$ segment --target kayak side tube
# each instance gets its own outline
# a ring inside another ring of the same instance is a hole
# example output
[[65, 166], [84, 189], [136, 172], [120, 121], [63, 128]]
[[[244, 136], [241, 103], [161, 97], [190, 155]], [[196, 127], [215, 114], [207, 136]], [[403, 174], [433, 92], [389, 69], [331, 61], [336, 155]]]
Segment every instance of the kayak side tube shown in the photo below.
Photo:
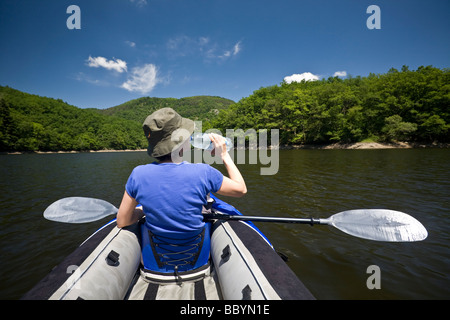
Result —
[[313, 300], [313, 296], [265, 239], [250, 225], [241, 221], [217, 221], [213, 226], [213, 231], [211, 241], [211, 254], [215, 267], [224, 299], [229, 300]]
[[21, 299], [28, 300], [32, 299], [43, 300], [92, 300], [118, 300], [124, 298], [140, 263], [141, 254], [137, 224], [121, 229], [117, 228], [115, 219], [91, 236], [39, 283]]

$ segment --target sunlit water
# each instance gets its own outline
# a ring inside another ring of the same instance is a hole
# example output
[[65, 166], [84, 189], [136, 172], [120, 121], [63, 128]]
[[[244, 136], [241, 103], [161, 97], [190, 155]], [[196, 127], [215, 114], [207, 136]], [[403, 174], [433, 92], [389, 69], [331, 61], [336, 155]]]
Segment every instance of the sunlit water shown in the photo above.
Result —
[[[279, 171], [276, 175], [260, 176], [261, 165], [243, 164], [239, 165], [247, 184], [248, 194], [242, 199], [222, 198], [248, 215], [325, 218], [333, 214], [350, 209], [385, 208], [406, 212], [422, 222], [430, 235], [424, 242], [404, 243], [391, 243], [370, 241], [349, 236], [331, 227], [268, 223], [257, 224], [278, 250], [288, 256], [288, 265], [318, 299], [450, 299], [450, 251], [449, 247], [450, 179], [450, 149], [407, 149], [403, 150], [281, 150]], [[67, 196], [82, 196], [104, 199], [118, 206], [124, 190], [124, 185], [133, 167], [150, 161], [145, 152], [116, 152], [110, 153], [50, 154], [0, 155], [0, 250], [1, 254], [0, 299], [18, 299], [92, 233], [109, 219], [81, 225], [62, 224], [45, 220], [41, 215], [46, 207], [54, 201]], [[367, 270], [373, 264], [380, 268], [380, 289], [369, 289], [366, 282], [371, 275]]]

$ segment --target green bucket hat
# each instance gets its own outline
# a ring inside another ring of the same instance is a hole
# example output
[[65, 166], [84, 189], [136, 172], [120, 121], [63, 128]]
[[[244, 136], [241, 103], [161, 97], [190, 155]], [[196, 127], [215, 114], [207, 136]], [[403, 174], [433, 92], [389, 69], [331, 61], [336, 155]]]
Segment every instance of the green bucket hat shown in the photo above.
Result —
[[149, 115], [145, 120], [143, 124], [144, 133], [148, 140], [148, 146], [147, 153], [152, 157], [160, 157], [168, 154], [175, 150], [185, 142], [192, 134], [194, 130], [194, 121], [180, 116], [176, 111], [171, 108], [162, 108]]

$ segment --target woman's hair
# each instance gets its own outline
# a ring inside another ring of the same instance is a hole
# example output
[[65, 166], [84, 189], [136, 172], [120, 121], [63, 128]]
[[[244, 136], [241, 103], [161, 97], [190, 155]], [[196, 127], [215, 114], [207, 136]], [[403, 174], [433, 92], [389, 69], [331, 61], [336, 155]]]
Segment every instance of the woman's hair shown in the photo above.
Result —
[[154, 157], [157, 161], [161, 163], [162, 162], [171, 162], [172, 160], [172, 154], [170, 153], [159, 157]]

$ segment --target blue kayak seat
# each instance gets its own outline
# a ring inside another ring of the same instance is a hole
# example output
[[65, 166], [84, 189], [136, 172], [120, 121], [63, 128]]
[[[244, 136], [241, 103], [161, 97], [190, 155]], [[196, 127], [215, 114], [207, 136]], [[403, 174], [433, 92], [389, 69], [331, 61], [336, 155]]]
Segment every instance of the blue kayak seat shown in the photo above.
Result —
[[203, 229], [197, 234], [179, 234], [172, 236], [152, 233], [143, 223], [141, 226], [142, 230], [142, 258], [145, 270], [163, 273], [174, 273], [193, 270], [201, 267], [209, 263], [210, 243], [210, 225], [208, 222]]

